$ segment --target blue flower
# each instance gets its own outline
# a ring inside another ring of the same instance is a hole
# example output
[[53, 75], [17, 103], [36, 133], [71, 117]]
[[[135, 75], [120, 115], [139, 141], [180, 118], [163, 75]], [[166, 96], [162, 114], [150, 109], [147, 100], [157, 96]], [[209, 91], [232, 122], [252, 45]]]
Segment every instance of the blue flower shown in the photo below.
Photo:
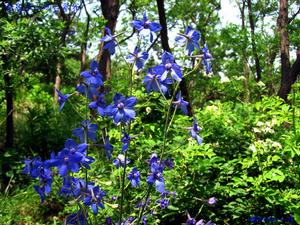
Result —
[[151, 174], [148, 176], [147, 181], [148, 184], [151, 185], [155, 184], [156, 190], [159, 192], [164, 192], [165, 188], [165, 185], [163, 175], [163, 167], [157, 163], [152, 163], [150, 166]]
[[96, 134], [95, 134], [98, 128], [99, 127], [95, 124], [91, 124], [89, 120], [83, 120], [81, 124], [82, 127], [74, 129], [72, 132], [73, 135], [79, 137], [81, 142], [84, 142], [84, 133], [87, 132], [87, 138], [88, 138], [94, 142], [96, 142]]
[[130, 181], [134, 188], [138, 188], [136, 187], [140, 185], [140, 174], [137, 168], [135, 166], [131, 171], [127, 177]]
[[193, 218], [188, 218], [187, 223], [186, 221], [186, 225], [195, 225], [196, 224], [196, 220]]
[[95, 215], [98, 214], [98, 207], [100, 207], [104, 209], [103, 201], [103, 197], [107, 194], [102, 190], [101, 190], [99, 186], [97, 186], [89, 185], [88, 189], [89, 191], [87, 194], [87, 195], [83, 201], [84, 204], [90, 206], [91, 206], [92, 209]]
[[202, 139], [197, 133], [198, 132], [202, 130], [199, 126], [198, 127], [197, 121], [194, 117], [193, 127], [192, 127], [187, 128], [190, 130], [190, 135], [197, 141], [199, 145], [201, 145], [203, 140]]
[[153, 163], [158, 163], [159, 161], [159, 157], [158, 159], [157, 153], [153, 153], [152, 155], [151, 153], [150, 160], [149, 158], [148, 162], [151, 166]]
[[71, 196], [75, 198], [78, 198], [81, 194], [81, 189], [85, 187], [85, 183], [83, 179], [73, 178], [75, 177], [69, 176], [64, 176], [63, 179], [63, 185], [64, 186], [60, 187], [58, 194], [59, 192], [59, 195], [70, 197]]
[[80, 167], [79, 165], [82, 159], [82, 154], [81, 154], [78, 152], [73, 152], [66, 148], [63, 149], [63, 150], [59, 152], [56, 158], [56, 165], [59, 170], [59, 174], [62, 176], [66, 176], [68, 172], [68, 171], [77, 172], [79, 171]]
[[187, 101], [183, 100], [182, 96], [181, 98], [181, 92], [179, 91], [176, 96], [176, 101], [173, 102], [173, 104], [180, 108], [183, 114], [186, 115], [188, 114], [187, 105], [189, 104]]
[[34, 188], [39, 195], [41, 200], [41, 202], [42, 204], [45, 200], [47, 193], [45, 186], [39, 187], [41, 186], [35, 185], [34, 184]]
[[169, 205], [169, 200], [165, 198], [163, 198], [156, 201], [156, 202], [160, 204], [160, 208], [163, 209], [167, 208]]
[[69, 215], [66, 219], [65, 224], [76, 225], [88, 225], [88, 222], [87, 222], [85, 217], [82, 212], [83, 211], [77, 211], [79, 212]]
[[67, 95], [62, 94], [59, 90], [55, 88], [56, 93], [57, 91], [58, 97], [58, 102], [60, 106], [60, 111], [62, 110], [69, 97], [72, 95], [70, 94], [65, 94]]
[[107, 115], [108, 116], [112, 117], [115, 124], [120, 124], [118, 123], [122, 122], [126, 123], [135, 118], [135, 112], [133, 108], [137, 101], [138, 100], [134, 97], [128, 97], [127, 99], [122, 95], [118, 93], [114, 96], [114, 103], [108, 106], [107, 107], [105, 111]]
[[182, 75], [180, 66], [176, 64], [174, 58], [172, 54], [166, 51], [165, 51], [162, 56], [162, 64], [164, 64], [160, 66], [163, 70], [164, 71], [161, 77], [161, 80], [165, 80], [166, 79], [168, 74], [170, 73], [173, 78], [179, 82], [182, 80]]
[[89, 104], [89, 108], [96, 110], [100, 116], [105, 116], [105, 112], [106, 104], [104, 97], [104, 94], [100, 94], [97, 98], [97, 100], [93, 101]]
[[212, 197], [208, 199], [207, 204], [211, 206], [215, 205], [217, 203], [217, 199], [214, 197]]
[[119, 223], [114, 224], [116, 225], [131, 225], [134, 220], [134, 219], [131, 215], [128, 219], [123, 222]]
[[130, 142], [133, 137], [129, 136], [126, 132], [123, 132], [123, 136], [121, 140], [123, 144], [122, 149], [122, 153], [124, 153], [128, 148]]
[[171, 78], [167, 78], [163, 80], [161, 78], [164, 71], [163, 67], [159, 66], [157, 66], [153, 68], [149, 68], [147, 71], [147, 74], [144, 79], [142, 83], [146, 85], [146, 92], [149, 93], [152, 91], [159, 92], [161, 91], [163, 94], [167, 94], [168, 92], [168, 86], [173, 83], [172, 79]]
[[192, 28], [193, 27], [188, 26], [185, 30], [185, 33], [183, 34], [178, 34], [180, 35], [176, 37], [175, 40], [177, 42], [181, 45], [185, 45], [186, 43], [186, 48], [188, 51], [188, 55], [192, 55], [191, 54], [194, 50], [196, 48], [200, 50], [199, 42], [200, 38], [200, 33]]
[[90, 71], [84, 71], [80, 74], [84, 79], [84, 81], [87, 85], [92, 86], [96, 88], [102, 86], [103, 84], [103, 80], [102, 82], [103, 77], [99, 71], [99, 67], [98, 63], [94, 60], [90, 63]]
[[137, 29], [139, 32], [144, 31], [148, 31], [150, 34], [150, 42], [153, 42], [153, 36], [152, 32], [157, 32], [161, 30], [162, 29], [160, 24], [155, 22], [150, 22], [147, 16], [146, 12], [144, 12], [142, 20], [134, 20], [132, 23], [135, 29]]
[[68, 148], [70, 152], [75, 153], [75, 152], [81, 154], [82, 158], [80, 163], [85, 167], [89, 169], [91, 169], [90, 168], [89, 164], [93, 162], [94, 162], [94, 158], [90, 157], [91, 156], [86, 156], [86, 152], [88, 145], [86, 143], [78, 144], [72, 139], [67, 139], [67, 141], [65, 143], [65, 147], [67, 150]]
[[40, 196], [41, 200], [41, 203], [43, 203], [45, 199], [45, 197], [49, 194], [51, 190], [52, 178], [52, 172], [48, 167], [47, 163], [40, 160], [40, 158], [35, 158], [31, 160], [25, 160], [25, 168], [23, 169], [23, 173], [27, 174], [33, 177], [34, 178], [39, 178], [40, 184], [40, 186], [36, 185], [34, 187], [37, 192]]
[[206, 223], [205, 223], [203, 219], [202, 219], [197, 222], [196, 221], [194, 218], [188, 218], [187, 223], [186, 221], [186, 225], [217, 225], [215, 224], [210, 221]]
[[39, 177], [40, 173], [40, 170], [43, 168], [44, 164], [41, 160], [40, 157], [35, 157], [37, 158], [30, 159], [26, 159], [24, 160], [25, 166], [24, 170], [23, 168], [23, 173], [29, 175], [34, 178], [35, 178]]
[[147, 60], [149, 55], [148, 52], [141, 52], [141, 49], [139, 47], [135, 47], [134, 52], [127, 56], [126, 58], [129, 63], [135, 63], [135, 65], [137, 68], [139, 70], [143, 68], [146, 60]]
[[111, 217], [107, 217], [105, 220], [105, 224], [108, 225], [113, 225], [113, 221]]
[[111, 31], [107, 26], [105, 29], [106, 34], [103, 38], [102, 37], [100, 41], [105, 43], [103, 49], [108, 50], [109, 54], [112, 55], [115, 53], [115, 47], [117, 44], [116, 40], [115, 39], [116, 36], [114, 35], [112, 35]]
[[174, 167], [174, 159], [170, 158], [165, 159], [167, 160], [163, 160], [163, 165], [167, 167], [169, 169], [173, 169]]
[[143, 215], [142, 217], [142, 221], [143, 225], [147, 225], [147, 219], [146, 215]]
[[106, 154], [106, 157], [109, 159], [111, 159], [112, 155], [112, 152], [114, 148], [113, 145], [110, 144], [109, 140], [109, 136], [106, 136], [105, 138], [105, 142], [103, 146]]
[[211, 63], [212, 55], [211, 55], [207, 46], [207, 45], [206, 43], [202, 49], [203, 56], [203, 60], [202, 62], [205, 67], [206, 71], [206, 74], [208, 74], [212, 72], [212, 68]]
[[[125, 156], [123, 154], [119, 154], [117, 158], [113, 160], [113, 164], [118, 168], [120, 167], [124, 167], [125, 165]], [[127, 159], [126, 159], [126, 165], [131, 161]]]
[[95, 160], [91, 157], [86, 156], [86, 150], [88, 146], [86, 143], [81, 144], [77, 144], [73, 139], [67, 139], [65, 143], [65, 148], [60, 151], [56, 157], [55, 156], [54, 154], [51, 155], [51, 159], [47, 161], [47, 164], [51, 166], [56, 166], [59, 170], [59, 174], [62, 176], [66, 176], [69, 171], [76, 172], [78, 172], [80, 168], [80, 164], [81, 164], [87, 168], [89, 168], [89, 164], [93, 162]]

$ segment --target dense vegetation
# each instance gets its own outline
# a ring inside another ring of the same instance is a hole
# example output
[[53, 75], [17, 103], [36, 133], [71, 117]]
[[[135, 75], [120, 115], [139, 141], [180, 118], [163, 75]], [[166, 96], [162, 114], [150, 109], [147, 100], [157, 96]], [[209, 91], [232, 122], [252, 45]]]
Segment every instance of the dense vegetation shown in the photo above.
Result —
[[[20, 1], [5, 0], [0, 2], [0, 152], [1, 179], [0, 188], [0, 224], [110, 224], [109, 217], [113, 219], [113, 224], [128, 224], [132, 215], [134, 224], [197, 224], [203, 219], [207, 224], [246, 224], [258, 223], [285, 224], [300, 224], [300, 117], [300, 85], [298, 81], [300, 70], [300, 56], [299, 49], [300, 1], [242, 0], [234, 2], [240, 13], [239, 24], [224, 24], [220, 18], [221, 2], [212, 0], [186, 1], [115, 0], [107, 1], [62, 0]], [[82, 150], [89, 151], [80, 155], [80, 170], [71, 166], [64, 170], [59, 158], [66, 147], [68, 138], [73, 138]], [[50, 178], [35, 176], [31, 178], [34, 161], [30, 161], [26, 171], [24, 161], [40, 157], [45, 174], [51, 167], [51, 193], [44, 189], [47, 183], [38, 188], [39, 182], [49, 182]], [[85, 183], [71, 184], [92, 193], [92, 199], [87, 199], [88, 193], [67, 195], [66, 174], [83, 179]], [[96, 126], [90, 130], [90, 125], [81, 125], [82, 120], [89, 120]], [[150, 28], [151, 34], [137, 35]], [[117, 113], [124, 108], [128, 111], [121, 116]], [[138, 55], [137, 44], [145, 53]], [[153, 74], [156, 83], [148, 83]], [[169, 72], [168, 77], [163, 79], [163, 72]], [[121, 152], [125, 158], [125, 164], [120, 157]], [[94, 191], [101, 197], [95, 199]], [[135, 167], [140, 173], [133, 173]], [[88, 187], [88, 181], [95, 182]], [[127, 166], [126, 159], [132, 160]], [[99, 185], [105, 194], [98, 190]], [[97, 207], [93, 205], [97, 199]]]

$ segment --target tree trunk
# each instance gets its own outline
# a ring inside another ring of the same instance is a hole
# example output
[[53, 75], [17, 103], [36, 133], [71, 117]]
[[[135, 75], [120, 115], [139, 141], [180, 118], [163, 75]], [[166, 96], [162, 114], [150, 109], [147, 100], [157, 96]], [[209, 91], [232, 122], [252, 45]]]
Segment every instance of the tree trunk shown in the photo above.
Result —
[[[55, 85], [55, 89], [60, 90], [61, 80], [61, 69], [62, 65], [61, 62], [58, 62], [56, 65], [56, 70]], [[54, 93], [55, 93], [54, 96], [55, 101], [59, 100], [58, 99], [58, 94], [55, 90]]]
[[81, 65], [80, 70], [81, 72], [86, 70], [86, 65], [87, 67], [86, 61], [86, 57], [87, 47], [89, 31], [90, 23], [90, 18], [91, 20], [90, 14], [89, 14], [86, 6], [84, 0], [82, 0], [83, 5], [87, 16], [86, 27], [86, 29], [84, 35], [84, 41], [81, 46]]
[[268, 89], [268, 93], [270, 96], [274, 94], [276, 90], [275, 87], [275, 81], [273, 77], [274, 73], [273, 72], [274, 63], [276, 58], [277, 53], [276, 46], [269, 48], [269, 52], [267, 62], [267, 72], [268, 80], [269, 80], [267, 84]]
[[292, 82], [290, 76], [290, 71], [289, 50], [289, 39], [287, 30], [288, 20], [288, 0], [280, 0], [280, 4], [278, 22], [277, 20], [278, 29], [280, 40], [280, 48], [281, 70], [281, 85], [279, 90], [278, 95], [286, 101], [287, 100], [287, 96], [291, 89]]
[[[172, 52], [171, 51], [168, 41], [168, 32], [166, 19], [165, 12], [164, 4], [164, 0], [157, 0], [157, 5], [159, 16], [160, 25], [162, 26], [162, 29], [160, 33], [162, 47], [164, 51]], [[188, 114], [189, 116], [193, 116], [193, 112], [192, 108], [191, 101], [189, 94], [188, 88], [187, 87], [185, 78], [184, 77], [180, 83], [180, 90], [182, 94], [182, 95], [189, 103], [187, 108], [188, 110]]]
[[[71, 14], [66, 14], [64, 9], [62, 6], [61, 1], [56, 1], [56, 5], [58, 6], [60, 12], [60, 16], [64, 24], [64, 26], [62, 32], [60, 36], [60, 39], [62, 47], [64, 47], [66, 46], [66, 42], [67, 34], [69, 33], [72, 21]], [[59, 90], [60, 89], [61, 81], [61, 71], [64, 64], [64, 60], [62, 59], [61, 59], [57, 62], [56, 67], [56, 69], [55, 84], [54, 83], [55, 88]], [[54, 89], [54, 101], [57, 101], [58, 95], [56, 91]], [[71, 12], [74, 13], [76, 12]]]
[[[249, 81], [250, 73], [250, 69], [248, 63], [248, 59], [246, 54], [245, 51], [242, 51], [243, 70], [244, 76], [243, 84], [244, 88], [244, 100], [245, 102], [249, 102], [250, 98]], [[247, 39], [245, 35], [247, 31], [246, 32], [245, 17], [245, 8], [246, 4], [245, 0], [242, 1], [242, 6], [240, 5], [238, 1], [237, 2], [241, 15], [241, 19], [242, 19], [241, 23], [242, 28], [243, 42], [244, 43], [243, 48], [246, 49], [247, 45]]]
[[13, 86], [11, 78], [7, 72], [8, 71], [4, 71], [5, 92], [6, 106], [6, 132], [5, 147], [8, 148], [12, 148], [13, 146], [14, 132], [13, 113], [14, 110], [13, 105]]
[[252, 4], [251, 0], [247, 0], [248, 6], [248, 13], [250, 26], [251, 34], [251, 42], [253, 54], [255, 62], [256, 74], [256, 78], [255, 78], [257, 82], [261, 80], [261, 70], [260, 63], [257, 51], [257, 48], [255, 40], [255, 25], [252, 10]]
[[[101, 7], [102, 13], [104, 17], [107, 21], [106, 26], [110, 29], [112, 33], [114, 33], [119, 13], [120, 3], [119, 5], [119, 0], [101, 0]], [[99, 46], [99, 50], [97, 58], [97, 62], [99, 63], [99, 70], [103, 76], [104, 80], [110, 79], [111, 75], [111, 64], [110, 55], [108, 51], [103, 49], [104, 44], [102, 42]]]

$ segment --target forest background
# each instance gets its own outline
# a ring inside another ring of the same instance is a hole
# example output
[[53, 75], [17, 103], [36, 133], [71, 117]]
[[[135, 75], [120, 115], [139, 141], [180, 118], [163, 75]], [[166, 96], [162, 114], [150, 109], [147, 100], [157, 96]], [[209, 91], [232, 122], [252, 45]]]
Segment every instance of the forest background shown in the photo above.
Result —
[[[167, 209], [148, 219], [150, 224], [177, 224], [186, 222], [187, 214], [220, 224], [246, 224], [255, 222], [250, 218], [272, 218], [279, 224], [292, 217], [292, 223], [300, 223], [300, 165], [300, 123], [300, 86], [299, 82], [300, 64], [300, 0], [238, 0], [226, 3], [227, 12], [221, 9], [226, 6], [218, 0], [187, 1], [183, 0], [148, 0], [72, 1], [50, 0], [26, 1], [5, 0], [0, 2], [0, 163], [1, 169], [0, 224], [61, 224], [74, 206], [70, 206], [53, 191], [42, 205], [38, 195], [34, 190], [34, 182], [22, 173], [25, 159], [39, 156], [43, 159], [49, 158], [52, 152], [62, 148], [66, 139], [72, 135], [72, 129], [79, 127], [80, 115], [85, 109], [84, 103], [77, 94], [59, 111], [57, 89], [64, 93], [74, 93], [74, 84], [79, 82], [80, 73], [89, 69], [90, 61], [97, 60], [104, 82], [104, 87], [110, 101], [115, 93], [127, 93], [129, 68], [122, 58], [133, 51], [138, 37], [130, 21], [142, 18], [145, 11], [151, 20], [161, 24], [162, 30], [155, 35], [153, 42], [140, 44], [149, 54], [147, 65], [154, 65], [160, 62], [163, 51], [172, 52], [184, 72], [195, 66], [197, 59], [185, 56], [185, 50], [176, 44], [174, 37], [189, 25], [201, 33], [200, 46], [207, 45], [212, 56], [212, 71], [207, 72], [202, 64], [186, 78], [179, 87], [189, 104], [187, 117], [175, 111], [176, 116], [168, 129], [168, 153], [174, 160], [174, 169], [165, 174], [166, 184], [178, 194]], [[138, 72], [134, 80], [133, 93], [138, 100], [133, 132], [139, 136], [134, 145], [141, 155], [147, 156], [155, 151], [164, 142], [165, 104], [159, 93], [146, 93], [142, 81], [146, 73], [146, 69]], [[101, 161], [92, 166], [91, 175], [100, 182], [104, 189], [116, 194], [120, 190], [110, 184], [118, 178], [118, 174], [109, 160], [105, 158], [103, 142], [91, 153]], [[116, 53], [112, 56], [103, 48], [104, 43], [99, 41], [105, 35], [105, 27], [109, 27], [113, 34], [118, 34]], [[202, 145], [198, 145], [189, 136], [186, 130], [192, 122], [196, 117], [201, 130]], [[109, 133], [112, 142], [121, 138], [113, 128]], [[224, 22], [224, 15], [233, 15], [234, 23]], [[218, 200], [212, 207], [206, 201], [213, 196]], [[101, 216], [113, 210], [107, 207]], [[116, 143], [113, 148], [118, 149], [121, 145]], [[114, 150], [113, 159], [119, 154]]]

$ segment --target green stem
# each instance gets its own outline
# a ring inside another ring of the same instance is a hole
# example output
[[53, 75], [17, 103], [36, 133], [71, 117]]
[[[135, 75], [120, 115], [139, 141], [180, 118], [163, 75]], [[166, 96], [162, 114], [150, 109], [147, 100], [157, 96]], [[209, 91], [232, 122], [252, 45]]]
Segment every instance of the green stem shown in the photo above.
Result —
[[196, 216], [194, 217], [197, 217], [201, 212], [203, 208], [204, 204], [203, 203], [199, 210]]
[[138, 225], [141, 220], [142, 217], [144, 212], [147, 205], [147, 200], [149, 197], [151, 192], [152, 186], [153, 185], [150, 185], [147, 191], [144, 203], [140, 212], [139, 215], [138, 219], [136, 224]]
[[156, 78], [154, 78], [154, 79], [159, 90], [161, 95], [162, 95], [164, 99], [168, 104], [169, 102], [166, 98], [160, 87], [160, 86]]
[[[88, 140], [88, 128], [86, 127], [84, 127], [84, 143], [88, 145], [86, 152], [86, 157], [88, 154], [88, 147], [89, 149]], [[85, 119], [88, 120], [88, 90], [87, 86], [85, 86], [86, 98], [86, 102], [85, 115]], [[86, 189], [88, 189], [88, 172], [86, 167], [85, 171], [85, 175]]]
[[124, 155], [124, 165], [122, 177], [121, 195], [120, 211], [119, 222], [120, 224], [122, 221], [123, 210], [124, 198], [125, 182], [126, 171], [127, 163], [126, 164], [127, 158], [127, 150]]
[[293, 126], [294, 134], [296, 137], [296, 121], [295, 117], [296, 119], [295, 111], [296, 107], [295, 109], [295, 88], [291, 89], [293, 90], [293, 101], [292, 105], [293, 109]]
[[179, 105], [175, 105], [175, 108], [172, 116], [169, 124], [167, 129], [166, 133], [168, 133], [170, 127], [174, 119], [178, 106]]
[[[176, 86], [175, 87], [171, 98], [166, 117], [164, 128], [163, 141], [163, 145], [160, 157], [160, 159], [162, 159], [165, 151], [166, 142], [166, 138], [168, 130], [168, 127], [171, 125], [168, 125], [169, 121], [170, 113], [172, 107], [172, 103], [175, 97], [177, 91], [179, 87], [180, 82], [177, 82]], [[197, 71], [201, 64], [201, 60], [200, 60], [193, 69], [184, 75], [183, 78], [187, 76], [188, 76], [196, 71]], [[173, 121], [173, 118], [172, 119]]]

